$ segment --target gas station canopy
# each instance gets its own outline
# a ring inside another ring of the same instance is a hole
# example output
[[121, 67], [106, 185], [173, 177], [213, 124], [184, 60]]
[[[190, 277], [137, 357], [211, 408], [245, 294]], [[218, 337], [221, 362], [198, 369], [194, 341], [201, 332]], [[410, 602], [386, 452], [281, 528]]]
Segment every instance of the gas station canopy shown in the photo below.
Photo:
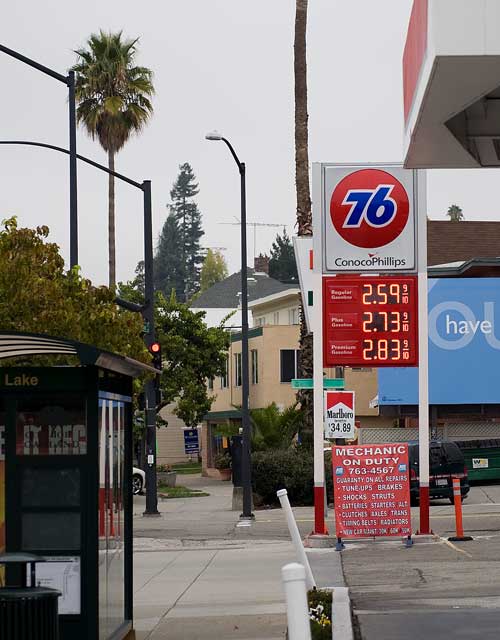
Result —
[[403, 58], [404, 109], [405, 123], [404, 163], [407, 168], [457, 168], [500, 167], [500, 3], [496, 0], [414, 0]]

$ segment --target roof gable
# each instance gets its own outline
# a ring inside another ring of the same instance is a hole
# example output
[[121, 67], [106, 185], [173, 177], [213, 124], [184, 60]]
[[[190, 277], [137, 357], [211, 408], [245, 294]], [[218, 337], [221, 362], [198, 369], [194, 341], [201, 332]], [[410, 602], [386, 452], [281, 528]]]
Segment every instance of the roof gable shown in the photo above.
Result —
[[[203, 293], [195, 300], [191, 306], [196, 309], [219, 308], [234, 309], [238, 308], [240, 302], [238, 294], [241, 292], [241, 271], [233, 274], [224, 280], [215, 284]], [[284, 284], [264, 274], [258, 273], [252, 268], [247, 268], [247, 277], [255, 279], [248, 281], [248, 300], [250, 301], [268, 296], [292, 288], [296, 288], [297, 284]]]

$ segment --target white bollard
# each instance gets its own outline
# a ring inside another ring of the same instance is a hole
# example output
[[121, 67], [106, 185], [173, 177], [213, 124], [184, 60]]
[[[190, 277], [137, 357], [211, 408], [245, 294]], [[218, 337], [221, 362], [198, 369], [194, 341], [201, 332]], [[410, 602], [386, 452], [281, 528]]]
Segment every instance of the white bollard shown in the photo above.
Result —
[[304, 567], [306, 574], [306, 584], [308, 590], [315, 588], [316, 585], [303, 544], [289, 501], [286, 489], [282, 489], [276, 492], [282, 508], [285, 514], [291, 538], [296, 550], [298, 560]]
[[306, 572], [303, 565], [296, 563], [291, 563], [282, 567], [282, 578], [285, 591], [287, 610], [288, 636], [289, 640], [311, 640], [310, 624], [306, 590]]

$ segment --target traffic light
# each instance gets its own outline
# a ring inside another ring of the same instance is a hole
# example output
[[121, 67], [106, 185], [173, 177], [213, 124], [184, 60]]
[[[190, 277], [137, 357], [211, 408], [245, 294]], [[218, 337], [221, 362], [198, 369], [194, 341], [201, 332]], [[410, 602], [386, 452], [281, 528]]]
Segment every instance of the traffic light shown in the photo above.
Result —
[[152, 365], [157, 369], [162, 370], [162, 361], [161, 346], [159, 342], [153, 342], [149, 347], [150, 352], [153, 357]]

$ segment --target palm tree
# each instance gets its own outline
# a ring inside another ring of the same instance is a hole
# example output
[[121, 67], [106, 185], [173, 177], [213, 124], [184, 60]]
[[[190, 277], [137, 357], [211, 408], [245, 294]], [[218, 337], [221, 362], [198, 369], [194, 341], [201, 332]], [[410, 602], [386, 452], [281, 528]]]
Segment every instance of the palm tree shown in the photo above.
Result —
[[296, 437], [299, 432], [303, 417], [303, 411], [298, 409], [294, 404], [281, 411], [274, 402], [264, 408], [255, 409], [251, 410], [252, 434], [252, 451], [262, 451], [272, 449], [285, 449], [292, 446]]
[[[296, 211], [298, 236], [312, 235], [312, 220], [309, 178], [308, 137], [307, 85], [306, 37], [308, 0], [296, 0], [294, 55], [295, 113], [295, 170], [297, 207]], [[300, 378], [311, 378], [313, 374], [313, 352], [312, 337], [307, 331], [304, 313], [302, 309], [300, 328]], [[302, 442], [311, 446], [313, 439], [313, 395], [311, 391], [299, 391], [297, 397], [304, 409], [304, 427], [302, 431]]]
[[[107, 153], [109, 170], [115, 171], [115, 155], [125, 144], [132, 133], [139, 133], [152, 115], [153, 109], [150, 99], [154, 92], [152, 81], [152, 72], [147, 68], [134, 65], [138, 39], [122, 39], [122, 32], [114, 33], [106, 33], [101, 30], [99, 34], [92, 34], [87, 42], [87, 47], [74, 51], [78, 56], [78, 61], [72, 69], [76, 74], [77, 119], [84, 127], [92, 138], [98, 138], [100, 144]], [[114, 287], [116, 283], [115, 238], [115, 196], [114, 177], [109, 175], [108, 219], [109, 273], [109, 286]]]
[[464, 215], [462, 209], [457, 205], [454, 204], [449, 207], [446, 215], [450, 217], [450, 221], [459, 222], [464, 220]]

